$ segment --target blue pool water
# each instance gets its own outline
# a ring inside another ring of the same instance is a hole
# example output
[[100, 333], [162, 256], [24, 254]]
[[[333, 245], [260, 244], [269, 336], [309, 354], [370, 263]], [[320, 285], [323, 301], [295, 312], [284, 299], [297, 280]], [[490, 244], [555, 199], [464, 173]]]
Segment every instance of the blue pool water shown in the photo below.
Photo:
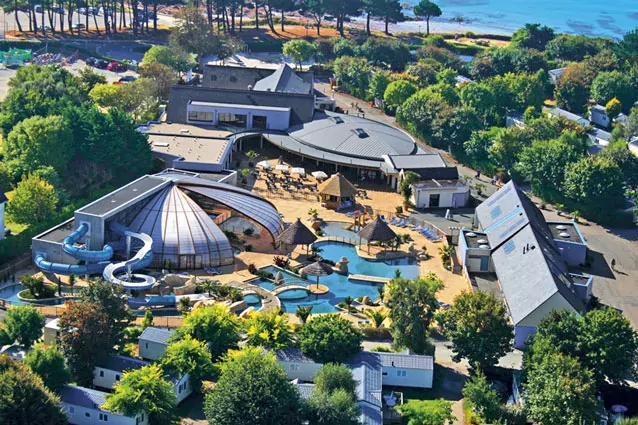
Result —
[[[294, 313], [298, 306], [313, 306], [313, 313], [326, 313], [336, 311], [335, 306], [348, 296], [355, 298], [367, 296], [374, 300], [378, 298], [377, 284], [349, 281], [347, 277], [335, 273], [329, 276], [320, 278], [320, 284], [327, 286], [330, 290], [328, 294], [320, 295], [308, 294], [304, 291], [294, 290], [283, 292], [279, 297], [282, 302], [283, 311]], [[337, 261], [344, 256], [350, 260], [349, 267], [349, 274], [361, 274], [382, 277], [394, 277], [396, 269], [400, 270], [402, 275], [407, 278], [414, 278], [418, 277], [419, 268], [417, 263], [406, 258], [384, 262], [368, 261], [358, 256], [354, 246], [332, 242], [325, 242], [316, 244], [324, 251], [320, 254], [326, 259]], [[289, 272], [273, 266], [262, 268], [274, 274], [281, 271], [286, 281], [294, 280], [299, 284], [299, 277]], [[267, 289], [271, 289], [275, 286], [269, 282], [260, 282], [259, 285]], [[311, 277], [305, 284], [310, 285], [317, 281]]]
[[244, 296], [244, 299], [247, 303], [249, 307], [253, 307], [255, 311], [258, 311], [262, 306], [262, 302], [260, 297], [256, 295], [248, 295]]
[[[26, 289], [26, 287], [20, 284], [17, 284], [0, 289], [0, 299], [4, 299], [8, 301], [13, 305], [21, 305], [26, 303], [18, 299], [18, 293]], [[63, 304], [68, 298], [64, 299], [56, 299], [44, 302], [45, 301], [37, 303], [43, 305], [56, 305]], [[70, 292], [68, 288], [62, 288], [63, 292], [66, 293]], [[79, 288], [75, 288], [74, 292], [78, 292]]]
[[[354, 227], [349, 230], [345, 228], [353, 223], [339, 222], [333, 222], [329, 221], [325, 222], [321, 228], [323, 231], [325, 236], [330, 236], [354, 240], [358, 241], [359, 239], [354, 230], [353, 232]], [[362, 243], [366, 243], [365, 239], [361, 239]]]

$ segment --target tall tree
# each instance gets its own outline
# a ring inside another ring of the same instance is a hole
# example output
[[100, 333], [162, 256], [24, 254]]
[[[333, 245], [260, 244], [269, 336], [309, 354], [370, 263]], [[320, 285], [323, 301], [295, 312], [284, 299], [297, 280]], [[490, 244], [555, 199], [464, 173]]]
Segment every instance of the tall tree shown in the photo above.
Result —
[[466, 358], [474, 369], [484, 370], [497, 364], [500, 358], [511, 350], [511, 344], [514, 334], [505, 305], [493, 295], [481, 291], [476, 292], [464, 292], [457, 296], [447, 314], [446, 335], [452, 342], [452, 349], [454, 353], [453, 360], [459, 362], [462, 358]]
[[216, 305], [196, 308], [184, 319], [182, 327], [177, 329], [176, 334], [176, 341], [188, 335], [199, 341], [208, 343], [211, 353], [212, 359], [215, 360], [227, 353], [229, 349], [235, 348], [240, 340], [239, 333], [240, 326], [236, 316], [232, 313], [224, 306], [217, 304]]
[[257, 347], [260, 346], [269, 349], [278, 349], [287, 347], [292, 344], [292, 332], [286, 316], [277, 311], [270, 312], [252, 312], [244, 324], [247, 338], [246, 341], [249, 345]]
[[39, 344], [27, 353], [24, 359], [24, 363], [33, 372], [41, 378], [45, 386], [53, 392], [58, 393], [71, 379], [71, 375], [66, 365], [65, 359], [60, 351], [55, 347], [49, 347]]
[[444, 286], [442, 282], [436, 275], [431, 273], [427, 276], [411, 280], [403, 278], [395, 278], [389, 283], [386, 296], [390, 310], [391, 330], [394, 340], [394, 345], [398, 347], [405, 347], [419, 354], [424, 354], [431, 347], [427, 340], [429, 328], [438, 305], [436, 295]]
[[331, 362], [342, 362], [346, 361], [354, 355], [361, 351], [361, 345], [363, 337], [360, 331], [352, 327], [349, 321], [335, 315], [323, 315], [315, 317], [303, 327], [299, 335], [299, 346], [304, 353], [318, 362], [324, 363]]
[[315, 391], [326, 394], [331, 394], [338, 390], [344, 390], [353, 400], [356, 396], [356, 390], [357, 384], [354, 379], [350, 368], [342, 364], [328, 363], [322, 366], [314, 377]]
[[558, 424], [573, 425], [579, 425], [585, 423], [595, 423], [597, 419], [596, 408], [595, 387], [591, 372], [581, 366], [575, 358], [559, 354], [551, 354], [539, 365], [529, 372], [527, 382], [524, 387], [526, 392], [525, 405], [530, 417], [542, 425]]
[[128, 307], [124, 292], [121, 287], [99, 279], [99, 280], [92, 282], [81, 290], [79, 297], [79, 302], [92, 305], [98, 305], [107, 315], [112, 328], [110, 344], [113, 346], [121, 344], [122, 334], [125, 328], [129, 326], [131, 322], [135, 317]]
[[435, 3], [429, 0], [422, 0], [414, 6], [414, 12], [415, 16], [425, 18], [427, 31], [426, 33], [429, 37], [430, 31], [429, 23], [431, 17], [438, 17], [442, 15], [442, 12], [439, 6]]
[[207, 393], [204, 403], [204, 412], [209, 422], [215, 424], [256, 425], [298, 425], [300, 421], [300, 399], [295, 387], [290, 383], [286, 373], [271, 354], [263, 354], [260, 348], [247, 348], [239, 352], [231, 353], [221, 367], [221, 375], [218, 381], [211, 391]]
[[172, 371], [176, 371], [182, 374], [190, 374], [192, 390], [199, 391], [201, 388], [201, 384], [202, 380], [211, 378], [214, 372], [214, 367], [206, 343], [197, 341], [188, 335], [183, 339], [169, 345], [161, 359], [162, 366], [167, 370]]
[[28, 349], [42, 336], [42, 329], [45, 323], [44, 315], [40, 313], [32, 307], [28, 306], [15, 306], [8, 309], [4, 321], [4, 328], [11, 342], [16, 342]]
[[342, 389], [338, 389], [330, 393], [317, 392], [316, 390], [306, 402], [306, 409], [308, 412], [308, 425], [357, 425], [361, 423], [360, 418], [361, 416], [359, 406], [349, 393]]
[[150, 422], [155, 425], [174, 425], [179, 423], [175, 415], [175, 409], [177, 401], [173, 385], [164, 379], [164, 372], [158, 364], [152, 364], [139, 369], [125, 372], [120, 382], [116, 384], [113, 393], [107, 395], [104, 407], [109, 410], [127, 415], [134, 416], [143, 412], [148, 414]]
[[284, 55], [291, 57], [295, 61], [300, 71], [302, 68], [302, 62], [310, 59], [314, 55], [316, 51], [316, 47], [311, 43], [305, 40], [301, 39], [296, 39], [286, 42], [283, 46], [282, 52], [283, 50]]
[[320, 34], [321, 24], [324, 16], [327, 12], [328, 8], [328, 0], [307, 0], [303, 2], [303, 7], [304, 13], [310, 16], [314, 20], [318, 37]]
[[532, 24], [528, 23], [523, 27], [518, 29], [512, 36], [512, 44], [517, 47], [528, 48], [532, 48], [541, 51], [543, 51], [548, 43], [554, 39], [555, 35], [554, 31], [551, 27], [543, 26], [538, 23]]
[[112, 343], [112, 330], [109, 316], [99, 305], [86, 303], [70, 302], [66, 309], [60, 317], [59, 324], [60, 329], [59, 344], [61, 350], [67, 360], [70, 369], [75, 380], [81, 385], [89, 385], [93, 379], [93, 372], [95, 364], [105, 356], [114, 351]]
[[205, 55], [215, 54], [220, 50], [222, 42], [219, 36], [213, 32], [213, 28], [196, 7], [185, 7], [180, 10], [176, 17], [178, 18], [178, 26], [170, 33], [170, 43], [183, 51], [196, 54], [199, 60], [200, 66], [203, 70], [203, 59]]
[[59, 399], [43, 385], [42, 380], [24, 365], [8, 356], [0, 356], [0, 422], [4, 425], [23, 425], [30, 424], [64, 425], [68, 423], [66, 415], [59, 403]]
[[490, 423], [497, 423], [501, 415], [501, 405], [498, 393], [487, 380], [482, 371], [478, 370], [470, 379], [465, 382], [462, 392], [465, 403], [469, 403], [471, 409], [478, 415], [483, 422]]

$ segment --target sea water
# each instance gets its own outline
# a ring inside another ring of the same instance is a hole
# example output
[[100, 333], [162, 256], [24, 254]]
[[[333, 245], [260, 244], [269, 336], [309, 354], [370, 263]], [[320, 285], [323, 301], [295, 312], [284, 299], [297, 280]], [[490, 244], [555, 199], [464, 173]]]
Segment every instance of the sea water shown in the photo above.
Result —
[[[443, 14], [440, 18], [432, 19], [431, 22], [450, 22], [451, 18], [462, 17], [466, 22], [459, 24], [459, 31], [463, 32], [478, 27], [483, 29], [492, 28], [512, 32], [528, 23], [539, 23], [551, 27], [558, 32], [591, 36], [599, 36], [620, 39], [626, 33], [638, 27], [638, 0], [617, 0], [613, 1], [587, 0], [434, 0], [442, 9]], [[405, 4], [413, 6], [420, 0], [405, 0]]]

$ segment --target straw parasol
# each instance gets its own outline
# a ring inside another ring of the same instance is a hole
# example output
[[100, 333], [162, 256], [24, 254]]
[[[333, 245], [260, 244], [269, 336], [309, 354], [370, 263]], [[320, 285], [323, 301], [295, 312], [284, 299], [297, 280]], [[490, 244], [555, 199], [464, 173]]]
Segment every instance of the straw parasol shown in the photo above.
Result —
[[374, 220], [367, 224], [363, 229], [358, 232], [358, 236], [362, 239], [367, 240], [368, 244], [368, 253], [369, 251], [369, 242], [385, 242], [396, 239], [396, 234], [378, 215]]
[[306, 245], [307, 251], [309, 245], [313, 243], [317, 240], [317, 236], [301, 222], [300, 218], [296, 218], [298, 220], [278, 235], [277, 240], [279, 242], [288, 245]]
[[336, 173], [318, 186], [318, 190], [323, 202], [336, 202], [340, 203], [347, 200], [352, 200], [358, 189], [340, 173]]
[[319, 285], [319, 277], [331, 275], [334, 271], [331, 265], [322, 262], [320, 258], [319, 260], [301, 269], [300, 272], [301, 275], [316, 276], [317, 278], [317, 288]]

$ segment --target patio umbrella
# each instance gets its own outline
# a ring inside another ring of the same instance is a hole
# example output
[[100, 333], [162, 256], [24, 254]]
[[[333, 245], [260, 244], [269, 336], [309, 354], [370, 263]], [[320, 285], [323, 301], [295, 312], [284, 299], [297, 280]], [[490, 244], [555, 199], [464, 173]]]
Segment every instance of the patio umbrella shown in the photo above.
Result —
[[306, 245], [306, 247], [317, 240], [317, 236], [301, 222], [299, 217], [296, 222], [291, 225], [277, 236], [277, 241], [289, 245]]
[[367, 224], [363, 229], [358, 232], [358, 236], [362, 239], [367, 240], [368, 244], [368, 253], [369, 251], [369, 242], [387, 242], [396, 238], [396, 234], [378, 215], [374, 220]]
[[612, 412], [617, 413], [625, 413], [628, 409], [628, 408], [622, 405], [612, 405], [611, 408]]
[[305, 176], [305, 169], [302, 167], [293, 167], [291, 170], [291, 174], [298, 174], [302, 176]]
[[310, 174], [318, 180], [323, 180], [328, 178], [328, 176], [325, 172], [321, 171], [315, 171]]
[[256, 164], [257, 166], [262, 168], [265, 169], [270, 169], [272, 168], [272, 164], [268, 161], [264, 160], [265, 161], [261, 161]]
[[289, 170], [289, 166], [284, 164], [279, 164], [276, 166], [276, 170], [284, 172]]
[[321, 259], [301, 269], [300, 272], [301, 275], [315, 276], [317, 279], [316, 283], [318, 288], [319, 284], [319, 278], [322, 276], [326, 276], [330, 275], [334, 272], [333, 267], [321, 261]]

